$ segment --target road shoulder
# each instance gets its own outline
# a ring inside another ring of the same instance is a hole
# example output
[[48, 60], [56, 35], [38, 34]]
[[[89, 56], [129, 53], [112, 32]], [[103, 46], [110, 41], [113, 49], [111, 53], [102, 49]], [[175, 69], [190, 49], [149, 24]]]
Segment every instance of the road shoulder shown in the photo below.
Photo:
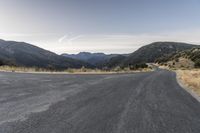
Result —
[[184, 84], [179, 77], [179, 74], [178, 76], [177, 72], [175, 72], [176, 74], [176, 79], [178, 84], [191, 95], [199, 102], [200, 102], [200, 95], [199, 97], [197, 93], [196, 93], [191, 89], [187, 87], [188, 86]]

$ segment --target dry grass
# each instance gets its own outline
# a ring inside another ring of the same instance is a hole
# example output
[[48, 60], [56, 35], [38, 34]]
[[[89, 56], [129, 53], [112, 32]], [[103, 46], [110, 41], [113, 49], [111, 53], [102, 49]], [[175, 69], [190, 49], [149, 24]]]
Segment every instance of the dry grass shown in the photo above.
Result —
[[147, 72], [152, 70], [150, 68], [146, 68], [134, 70], [131, 70], [127, 68], [123, 69], [115, 69], [117, 68], [110, 70], [94, 69], [83, 68], [77, 69], [70, 68], [63, 71], [63, 72], [67, 73], [76, 74], [109, 74], [120, 73], [124, 73], [139, 72]]
[[176, 70], [178, 77], [178, 78], [181, 82], [182, 83], [194, 92], [199, 96], [200, 96], [200, 69], [195, 69], [191, 70]]
[[91, 69], [85, 68], [84, 67], [79, 69], [74, 69], [70, 68], [65, 70], [59, 71], [45, 69], [41, 68], [31, 67], [24, 67], [8, 66], [0, 66], [0, 71], [13, 72], [20, 72], [25, 73], [23, 72], [32, 73], [52, 73], [69, 74], [106, 74], [119, 73], [123, 73], [140, 72], [146, 72], [151, 71], [153, 70], [149, 68], [145, 68], [136, 70], [131, 70], [127, 68], [123, 69], [115, 69], [117, 68], [108, 71], [108, 70], [95, 69]]
[[42, 68], [30, 67], [23, 67], [9, 66], [0, 66], [0, 71], [16, 72], [45, 72], [50, 71]]

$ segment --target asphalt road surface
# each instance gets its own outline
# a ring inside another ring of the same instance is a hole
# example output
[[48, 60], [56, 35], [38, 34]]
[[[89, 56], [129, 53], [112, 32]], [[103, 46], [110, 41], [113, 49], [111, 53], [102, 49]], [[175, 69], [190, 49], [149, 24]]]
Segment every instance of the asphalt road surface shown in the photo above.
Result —
[[92, 75], [74, 75], [32, 74], [0, 73], [0, 133], [200, 133], [200, 103], [182, 88], [177, 83], [175, 73], [164, 70], [157, 70], [153, 72], [129, 74]]

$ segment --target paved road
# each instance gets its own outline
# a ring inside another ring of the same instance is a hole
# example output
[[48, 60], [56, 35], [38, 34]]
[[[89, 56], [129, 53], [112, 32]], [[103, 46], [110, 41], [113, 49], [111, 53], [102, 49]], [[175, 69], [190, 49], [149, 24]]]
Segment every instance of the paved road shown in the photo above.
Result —
[[178, 85], [176, 81], [175, 73], [164, 70], [157, 70], [154, 72], [131, 74], [96, 75], [70, 75], [26, 74], [4, 73], [0, 73], [0, 133], [200, 133], [200, 104], [194, 98]]

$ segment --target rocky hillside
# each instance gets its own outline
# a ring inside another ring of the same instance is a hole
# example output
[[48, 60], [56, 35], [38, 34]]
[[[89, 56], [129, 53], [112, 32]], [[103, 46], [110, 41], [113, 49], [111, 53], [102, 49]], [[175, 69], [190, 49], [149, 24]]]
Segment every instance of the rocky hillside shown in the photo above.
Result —
[[85, 52], [81, 52], [77, 54], [62, 54], [62, 56], [63, 56], [75, 59], [81, 60], [91, 64], [97, 67], [106, 62], [113, 57], [115, 57], [119, 55], [120, 54], [112, 54], [96, 53]]

